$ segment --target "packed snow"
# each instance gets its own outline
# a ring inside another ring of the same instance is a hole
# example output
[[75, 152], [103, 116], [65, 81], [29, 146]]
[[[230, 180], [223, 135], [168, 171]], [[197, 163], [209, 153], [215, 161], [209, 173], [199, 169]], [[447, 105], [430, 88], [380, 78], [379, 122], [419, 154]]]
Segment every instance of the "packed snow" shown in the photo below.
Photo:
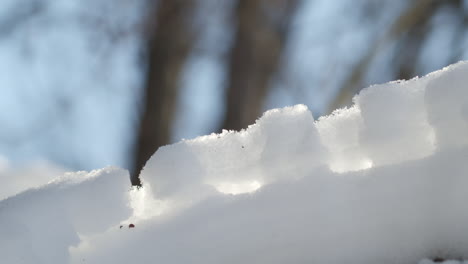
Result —
[[[256, 123], [239, 132], [229, 131], [196, 138], [160, 148], [147, 163], [141, 174], [143, 188], [131, 189], [127, 171], [115, 168], [107, 168], [91, 172], [68, 173], [50, 182], [8, 190], [0, 189], [0, 256], [2, 263], [236, 263], [319, 263], [324, 264], [347, 263], [371, 264], [402, 263], [468, 263], [468, 194], [468, 62], [461, 62], [420, 78], [372, 86], [355, 96], [353, 107], [336, 110], [332, 115], [314, 120], [310, 111], [302, 105], [267, 111]], [[9, 181], [23, 178], [12, 172]]]

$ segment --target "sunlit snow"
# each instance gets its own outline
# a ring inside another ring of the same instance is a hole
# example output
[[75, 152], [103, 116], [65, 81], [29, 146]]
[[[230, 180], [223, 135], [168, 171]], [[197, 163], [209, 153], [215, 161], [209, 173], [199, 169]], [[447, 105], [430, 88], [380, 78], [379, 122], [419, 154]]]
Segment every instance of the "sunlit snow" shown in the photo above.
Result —
[[423, 77], [369, 87], [354, 98], [354, 105], [316, 120], [306, 106], [300, 105], [267, 111], [255, 124], [240, 132], [226, 131], [181, 142], [160, 148], [147, 163], [141, 174], [143, 188], [130, 188], [127, 171], [115, 168], [105, 168], [99, 171], [70, 173], [52, 181], [47, 177], [40, 177], [29, 185], [19, 185], [14, 182], [35, 177], [34, 173], [16, 173], [4, 160], [0, 175], [8, 188], [0, 188], [0, 254], [2, 263], [203, 263], [317, 263], [324, 264], [345, 263], [368, 264], [413, 263], [427, 264], [436, 262], [459, 263], [468, 258], [468, 93], [468, 62], [461, 62]]
[[261, 187], [261, 183], [257, 181], [249, 181], [251, 182], [227, 183], [220, 183], [215, 186], [217, 190], [223, 193], [228, 194], [232, 194], [237, 195], [235, 194], [249, 193], [254, 191], [260, 188]]

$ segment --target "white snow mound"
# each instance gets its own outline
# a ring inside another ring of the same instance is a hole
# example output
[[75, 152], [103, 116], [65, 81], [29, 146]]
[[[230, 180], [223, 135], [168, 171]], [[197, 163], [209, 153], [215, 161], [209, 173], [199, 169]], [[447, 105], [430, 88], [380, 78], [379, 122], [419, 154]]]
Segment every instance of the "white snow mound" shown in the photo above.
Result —
[[[160, 148], [148, 162], [142, 173], [143, 189], [128, 191], [126, 172], [108, 169], [98, 172], [89, 180], [62, 180], [0, 201], [0, 256], [7, 256], [7, 263], [202, 263], [318, 263], [322, 264], [353, 263], [359, 264], [434, 263], [432, 259], [446, 259], [445, 263], [461, 263], [468, 258], [468, 82], [468, 62], [460, 62], [423, 77], [368, 87], [356, 96], [352, 107], [337, 110], [332, 114], [315, 121], [306, 107], [302, 105], [267, 111], [255, 124], [240, 132], [226, 131]], [[128, 212], [127, 203], [134, 212]]]
[[69, 247], [79, 244], [80, 238], [105, 231], [112, 226], [118, 226], [121, 221], [131, 216], [131, 209], [128, 205], [128, 196], [129, 184], [128, 173], [123, 170], [112, 168], [105, 168], [97, 171], [69, 173], [41, 187], [28, 190], [6, 199], [0, 201], [0, 263], [22, 264], [20, 263], [48, 264], [69, 263]]

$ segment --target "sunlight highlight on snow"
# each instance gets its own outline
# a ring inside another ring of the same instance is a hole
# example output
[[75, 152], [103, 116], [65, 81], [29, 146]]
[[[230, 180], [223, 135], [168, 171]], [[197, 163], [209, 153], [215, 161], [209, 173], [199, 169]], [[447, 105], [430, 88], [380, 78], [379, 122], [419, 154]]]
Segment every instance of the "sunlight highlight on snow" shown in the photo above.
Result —
[[255, 191], [261, 187], [262, 185], [260, 182], [256, 181], [248, 181], [250, 182], [230, 183], [222, 183], [215, 185], [215, 188], [220, 192], [226, 194], [231, 194], [235, 195], [245, 193], [250, 193]]
[[361, 168], [362, 170], [367, 169], [369, 169], [373, 167], [373, 162], [371, 160], [367, 159], [366, 159], [360, 164], [362, 164]]
[[344, 173], [354, 171], [359, 171], [369, 169], [373, 167], [373, 163], [372, 160], [368, 159], [363, 159], [360, 161], [354, 162], [350, 163], [350, 162], [346, 163], [342, 160], [339, 162], [331, 163], [329, 167], [331, 171], [335, 172], [336, 173]]
[[145, 187], [137, 189], [137, 188], [132, 189], [129, 194], [129, 200], [130, 206], [133, 210], [133, 216], [129, 219], [123, 222], [133, 221], [133, 222], [141, 220], [149, 219], [149, 218], [161, 215], [167, 212], [171, 208], [171, 204], [169, 201], [159, 200], [153, 199], [151, 190], [149, 186], [145, 186]]

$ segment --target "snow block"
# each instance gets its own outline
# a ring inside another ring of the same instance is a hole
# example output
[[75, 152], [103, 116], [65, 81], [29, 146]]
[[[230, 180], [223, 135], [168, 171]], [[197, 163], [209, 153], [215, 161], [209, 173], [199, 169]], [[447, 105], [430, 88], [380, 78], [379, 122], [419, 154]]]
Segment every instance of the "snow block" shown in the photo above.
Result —
[[445, 68], [440, 71], [428, 76], [433, 78], [428, 84], [425, 98], [425, 102], [430, 122], [436, 132], [436, 136], [437, 146], [441, 148], [468, 145], [468, 62], [461, 62]]
[[173, 145], [161, 147], [148, 161], [141, 175], [144, 185], [149, 185], [153, 191], [156, 199], [171, 199], [179, 195], [191, 193], [190, 197], [204, 197], [216, 190], [220, 192], [235, 193], [252, 191], [262, 185], [283, 178], [302, 177], [313, 168], [325, 164], [325, 149], [322, 145], [313, 117], [305, 105], [296, 106], [268, 111], [255, 124], [240, 132], [228, 131], [181, 142]]

